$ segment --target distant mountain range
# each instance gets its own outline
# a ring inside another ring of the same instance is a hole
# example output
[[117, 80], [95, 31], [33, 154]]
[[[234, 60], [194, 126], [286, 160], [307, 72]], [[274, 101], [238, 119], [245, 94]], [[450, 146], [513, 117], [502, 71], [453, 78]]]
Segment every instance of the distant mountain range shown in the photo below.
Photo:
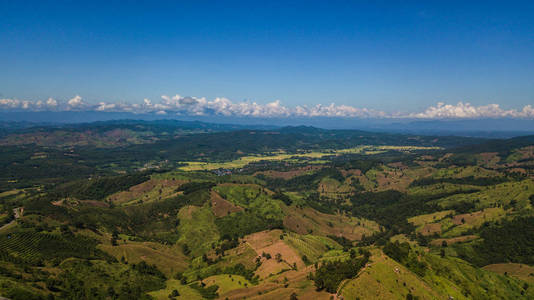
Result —
[[97, 122], [129, 119], [150, 121], [161, 120], [166, 120], [182, 127], [192, 126], [196, 128], [202, 127], [219, 130], [246, 129], [271, 129], [286, 126], [311, 126], [328, 129], [355, 129], [371, 131], [434, 135], [451, 135], [496, 138], [506, 138], [517, 136], [534, 134], [534, 120], [528, 119], [513, 119], [509, 118], [493, 119], [450, 119], [430, 120], [426, 119], [358, 118], [330, 118], [326, 117], [306, 118], [263, 118], [212, 116], [175, 116], [151, 114], [140, 114], [116, 112], [74, 111], [48, 112], [0, 112], [0, 127], [4, 129], [9, 128], [21, 128], [41, 126]]

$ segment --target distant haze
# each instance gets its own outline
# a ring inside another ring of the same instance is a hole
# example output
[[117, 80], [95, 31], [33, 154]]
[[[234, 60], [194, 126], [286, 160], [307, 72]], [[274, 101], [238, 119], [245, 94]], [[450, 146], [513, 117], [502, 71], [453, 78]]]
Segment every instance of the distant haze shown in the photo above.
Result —
[[27, 122], [31, 124], [49, 124], [82, 123], [115, 120], [155, 120], [172, 119], [186, 121], [200, 121], [210, 123], [228, 124], [275, 127], [288, 126], [298, 126], [302, 125], [330, 129], [356, 129], [374, 131], [409, 133], [436, 135], [454, 135], [488, 137], [507, 137], [534, 134], [534, 119], [515, 119], [511, 118], [489, 119], [453, 119], [425, 120], [409, 118], [346, 118], [334, 117], [268, 118], [246, 117], [208, 116], [176, 116], [162, 115], [151, 113], [137, 114], [122, 112], [69, 111], [65, 112], [46, 112], [0, 112], [0, 121], [7, 122]]

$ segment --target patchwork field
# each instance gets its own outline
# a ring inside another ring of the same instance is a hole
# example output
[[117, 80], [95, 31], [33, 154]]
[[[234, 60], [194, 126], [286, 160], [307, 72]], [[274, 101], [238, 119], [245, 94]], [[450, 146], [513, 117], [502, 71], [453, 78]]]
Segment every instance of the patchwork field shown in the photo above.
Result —
[[183, 272], [189, 265], [188, 258], [176, 247], [169, 248], [158, 243], [148, 242], [139, 242], [128, 241], [124, 242], [119, 242], [119, 245], [115, 246], [103, 244], [99, 245], [99, 248], [112, 255], [119, 261], [123, 259], [127, 262], [136, 264], [143, 261], [156, 266], [164, 273], [168, 276], [172, 276], [177, 272]]
[[[274, 231], [260, 232], [250, 235], [244, 238], [244, 241], [250, 245], [261, 259], [261, 266], [256, 270], [256, 274], [260, 276], [263, 279], [279, 273], [285, 270], [289, 270], [296, 267], [297, 269], [305, 266], [305, 265], [297, 251], [289, 246], [280, 239], [280, 235], [282, 235], [282, 231], [278, 230], [274, 230]], [[264, 257], [268, 254], [268, 257]]]
[[527, 265], [523, 264], [511, 263], [504, 263], [502, 264], [494, 264], [485, 266], [483, 269], [500, 274], [507, 276], [511, 276], [517, 278], [526, 282], [530, 284], [534, 284], [534, 267]]
[[165, 179], [161, 180], [156, 179], [155, 178], [132, 187], [127, 191], [119, 192], [108, 197], [108, 200], [118, 205], [130, 205], [139, 202], [148, 202], [167, 198], [178, 195], [176, 189], [186, 181], [180, 180], [172, 180]]
[[232, 161], [222, 162], [209, 162], [189, 161], [181, 162], [187, 165], [179, 168], [182, 170], [187, 171], [191, 171], [223, 169], [232, 169], [241, 168], [251, 163], [263, 161], [281, 161], [285, 160], [314, 159], [318, 159], [329, 156], [347, 154], [363, 154], [368, 155], [379, 154], [388, 151], [408, 152], [426, 150], [439, 150], [439, 147], [407, 146], [361, 146], [357, 147], [344, 149], [329, 149], [322, 151], [302, 151], [299, 153], [269, 153], [261, 155], [249, 156], [244, 156]]
[[368, 220], [340, 215], [331, 215], [322, 213], [310, 208], [292, 208], [288, 211], [288, 215], [284, 219], [284, 226], [300, 234], [307, 234], [311, 233], [315, 235], [321, 235], [325, 236], [330, 235], [341, 237], [341, 236], [351, 240], [359, 240], [364, 235], [368, 236], [379, 230], [379, 225], [375, 222]]

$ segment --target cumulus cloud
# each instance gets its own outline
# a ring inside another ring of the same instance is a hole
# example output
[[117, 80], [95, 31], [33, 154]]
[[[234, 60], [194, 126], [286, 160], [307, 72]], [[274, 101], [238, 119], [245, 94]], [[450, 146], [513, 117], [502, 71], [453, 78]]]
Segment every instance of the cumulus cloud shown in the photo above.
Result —
[[347, 105], [337, 105], [333, 103], [326, 105], [319, 104], [313, 106], [301, 105], [294, 107], [285, 107], [279, 99], [265, 104], [249, 101], [235, 102], [227, 98], [220, 97], [210, 100], [203, 97], [185, 97], [177, 94], [173, 96], [163, 95], [158, 103], [146, 98], [140, 103], [108, 102], [101, 101], [94, 104], [86, 103], [79, 94], [63, 103], [52, 98], [34, 101], [13, 99], [0, 99], [0, 110], [31, 110], [35, 111], [50, 110], [84, 110], [91, 111], [114, 112], [151, 113], [162, 115], [208, 116], [213, 115], [225, 116], [274, 118], [295, 117], [324, 117], [365, 118], [407, 118], [430, 119], [465, 119], [488, 118], [534, 118], [534, 108], [530, 105], [525, 106], [521, 109], [502, 109], [499, 104], [491, 104], [479, 106], [475, 106], [467, 102], [459, 102], [455, 104], [447, 104], [440, 102], [420, 112], [405, 113], [393, 112], [388, 113], [383, 111], [366, 108], [360, 108]]
[[58, 102], [54, 99], [52, 98], [48, 98], [46, 102], [46, 105], [50, 107], [56, 107], [58, 106]]
[[15, 99], [0, 99], [0, 107], [2, 107], [4, 109], [14, 109], [19, 108], [21, 103], [19, 100]]
[[69, 100], [68, 100], [67, 104], [70, 108], [74, 108], [74, 109], [83, 107], [84, 105], [84, 103], [81, 96], [77, 95]]
[[95, 110], [100, 111], [111, 111], [115, 109], [116, 105], [116, 104], [101, 102], [100, 102], [96, 108]]
[[480, 106], [474, 106], [469, 103], [458, 102], [456, 105], [447, 104], [440, 102], [435, 106], [428, 107], [424, 112], [418, 113], [413, 113], [408, 115], [409, 117], [434, 119], [455, 118], [501, 118], [505, 117], [518, 118], [534, 118], [534, 110], [531, 105], [527, 105], [520, 111], [514, 109], [506, 110], [501, 108], [499, 104], [491, 104]]

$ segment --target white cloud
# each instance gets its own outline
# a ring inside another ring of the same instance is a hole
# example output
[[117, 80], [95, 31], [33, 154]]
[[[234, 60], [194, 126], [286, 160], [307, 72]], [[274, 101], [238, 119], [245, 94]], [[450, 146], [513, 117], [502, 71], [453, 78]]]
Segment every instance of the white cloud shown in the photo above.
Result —
[[294, 107], [285, 107], [279, 99], [265, 104], [250, 101], [234, 102], [227, 98], [220, 97], [210, 100], [203, 97], [184, 97], [177, 94], [173, 96], [162, 95], [160, 102], [155, 103], [146, 97], [142, 103], [105, 102], [101, 101], [96, 104], [85, 103], [81, 96], [77, 95], [67, 101], [61, 102], [49, 97], [46, 101], [39, 100], [35, 101], [12, 99], [0, 99], [0, 110], [27, 110], [31, 111], [54, 110], [82, 110], [108, 112], [154, 113], [162, 115], [171, 113], [177, 115], [201, 116], [218, 115], [223, 116], [275, 118], [294, 117], [333, 117], [356, 118], [408, 118], [431, 119], [464, 119], [487, 118], [534, 118], [534, 107], [530, 105], [525, 106], [521, 109], [502, 109], [499, 104], [491, 104], [479, 106], [475, 106], [469, 103], [459, 102], [455, 104], [447, 104], [440, 102], [420, 112], [403, 113], [395, 112], [388, 113], [383, 111], [366, 108], [359, 108], [347, 105], [337, 105], [333, 103], [326, 105], [319, 104], [313, 106], [301, 105]]
[[84, 104], [84, 103], [81, 96], [77, 95], [76, 96], [70, 99], [67, 103], [67, 105], [71, 108], [80, 108], [85, 105]]
[[16, 99], [0, 99], [0, 107], [4, 109], [12, 109], [19, 108], [21, 103], [22, 102]]
[[46, 105], [50, 107], [56, 107], [58, 106], [58, 102], [54, 99], [52, 98], [48, 98], [46, 102]]
[[116, 108], [116, 104], [111, 104], [103, 102], [100, 102], [96, 108], [95, 110], [100, 111], [110, 111], [115, 109]]
[[529, 105], [526, 106], [520, 111], [514, 109], [506, 110], [501, 108], [499, 104], [491, 104], [480, 106], [474, 106], [469, 103], [458, 102], [456, 105], [446, 104], [440, 102], [435, 106], [428, 107], [424, 112], [418, 113], [412, 113], [408, 115], [408, 117], [433, 119], [454, 118], [501, 118], [505, 117], [518, 118], [530, 118], [534, 117], [534, 109]]

